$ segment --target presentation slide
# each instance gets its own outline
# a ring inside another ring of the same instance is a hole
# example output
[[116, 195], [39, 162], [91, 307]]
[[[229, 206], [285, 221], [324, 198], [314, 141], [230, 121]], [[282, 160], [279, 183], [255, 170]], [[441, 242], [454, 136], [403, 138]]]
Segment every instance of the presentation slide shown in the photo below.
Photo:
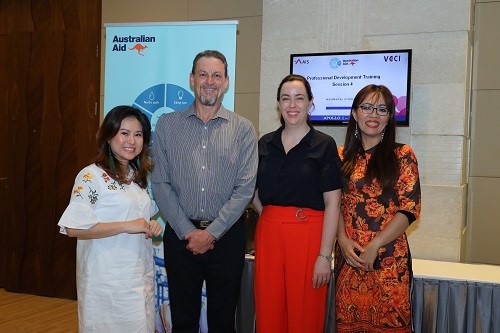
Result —
[[360, 89], [369, 84], [385, 85], [390, 89], [394, 96], [396, 107], [396, 119], [401, 122], [407, 121], [407, 97], [409, 90], [411, 50], [401, 50], [401, 52], [379, 51], [381, 52], [368, 51], [364, 53], [340, 53], [318, 54], [291, 54], [291, 72], [305, 77], [310, 83], [313, 91], [315, 108], [311, 112], [311, 119], [315, 122], [337, 122], [344, 123], [348, 121], [353, 99]]

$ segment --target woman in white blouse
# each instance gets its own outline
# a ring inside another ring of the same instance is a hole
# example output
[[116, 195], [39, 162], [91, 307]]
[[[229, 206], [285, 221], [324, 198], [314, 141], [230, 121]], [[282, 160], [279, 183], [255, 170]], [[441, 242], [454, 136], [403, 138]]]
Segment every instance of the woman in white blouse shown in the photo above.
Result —
[[94, 163], [86, 167], [77, 175], [69, 204], [58, 223], [62, 233], [72, 237], [77, 237], [77, 284], [79, 320], [80, 332], [154, 332], [155, 309], [154, 304], [154, 275], [153, 250], [151, 237], [161, 235], [162, 226], [150, 218], [157, 212], [157, 208], [147, 192], [147, 176], [152, 168], [148, 148], [151, 136], [151, 126], [148, 118], [141, 111], [129, 106], [117, 106], [107, 114], [97, 134], [97, 146], [98, 154]]

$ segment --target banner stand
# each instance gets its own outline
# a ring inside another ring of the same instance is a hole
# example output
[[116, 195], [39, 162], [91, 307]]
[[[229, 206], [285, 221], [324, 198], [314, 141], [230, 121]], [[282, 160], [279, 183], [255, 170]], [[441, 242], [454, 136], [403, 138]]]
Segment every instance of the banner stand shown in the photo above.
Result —
[[[228, 74], [231, 82], [235, 83], [236, 37], [237, 21], [206, 21], [139, 23], [112, 23], [104, 24], [106, 33], [104, 95], [104, 115], [117, 105], [133, 105], [147, 115], [152, 125], [152, 140], [154, 140], [154, 131], [157, 120], [163, 114], [185, 109], [193, 103], [194, 97], [190, 87], [189, 78], [193, 60], [198, 53], [205, 50], [217, 50], [224, 54], [228, 63]], [[162, 240], [155, 240], [154, 244], [156, 315], [156, 331], [160, 333], [170, 333], [172, 328], [169, 308], [168, 281], [164, 267]], [[202, 307], [200, 318], [200, 333], [208, 332], [206, 313], [207, 298], [204, 287], [201, 297]], [[228, 110], [234, 110], [234, 84], [230, 84], [223, 103]], [[160, 216], [157, 220], [165, 226], [165, 222]]]

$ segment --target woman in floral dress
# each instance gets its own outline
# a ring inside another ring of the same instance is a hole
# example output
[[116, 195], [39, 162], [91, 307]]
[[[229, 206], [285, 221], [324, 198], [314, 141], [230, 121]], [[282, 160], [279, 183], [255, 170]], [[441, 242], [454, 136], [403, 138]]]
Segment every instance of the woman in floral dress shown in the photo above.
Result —
[[339, 148], [339, 154], [342, 161], [342, 173], [345, 178], [345, 183], [342, 195], [342, 216], [339, 226], [335, 250], [336, 304], [336, 328], [338, 333], [349, 332], [377, 333], [382, 332], [412, 332], [411, 295], [412, 273], [410, 252], [405, 229], [420, 216], [420, 188], [416, 156], [409, 146], [395, 142], [395, 106], [392, 93], [384, 86], [370, 84], [359, 91], [354, 99], [347, 130], [345, 144]]

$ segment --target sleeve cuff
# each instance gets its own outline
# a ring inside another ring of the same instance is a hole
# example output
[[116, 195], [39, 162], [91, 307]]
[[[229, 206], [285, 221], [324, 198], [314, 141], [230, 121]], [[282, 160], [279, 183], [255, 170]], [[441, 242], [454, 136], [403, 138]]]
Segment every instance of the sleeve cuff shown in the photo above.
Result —
[[409, 224], [413, 223], [416, 219], [415, 215], [413, 213], [403, 210], [399, 210], [398, 212], [406, 216], [408, 219]]

